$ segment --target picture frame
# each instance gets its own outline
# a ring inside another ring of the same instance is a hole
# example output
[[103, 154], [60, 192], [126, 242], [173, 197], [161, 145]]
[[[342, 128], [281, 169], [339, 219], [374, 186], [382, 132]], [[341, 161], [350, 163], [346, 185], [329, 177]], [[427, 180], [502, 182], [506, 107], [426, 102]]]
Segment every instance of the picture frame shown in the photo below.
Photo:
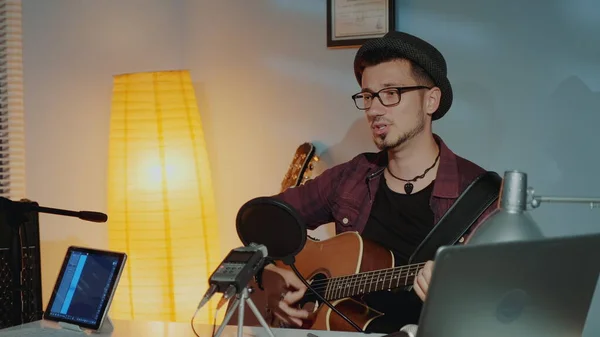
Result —
[[388, 32], [395, 30], [395, 22], [396, 18], [395, 9], [395, 0], [327, 0], [327, 48], [354, 48], [359, 47], [368, 40], [384, 36]]

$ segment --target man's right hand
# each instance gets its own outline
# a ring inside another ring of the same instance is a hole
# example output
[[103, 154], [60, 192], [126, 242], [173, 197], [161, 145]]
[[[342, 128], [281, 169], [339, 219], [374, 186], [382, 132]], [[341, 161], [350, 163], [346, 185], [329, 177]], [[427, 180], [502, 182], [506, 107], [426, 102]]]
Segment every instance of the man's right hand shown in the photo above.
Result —
[[279, 310], [274, 310], [274, 314], [287, 325], [292, 326], [294, 325], [298, 327], [302, 326], [303, 321], [301, 320], [308, 318], [309, 314], [307, 310], [291, 307], [303, 297], [306, 291], [306, 287], [304, 284], [296, 275], [292, 270], [284, 269], [271, 264], [265, 266], [265, 273], [262, 277], [266, 276], [267, 271], [274, 272], [280, 275], [285, 282], [286, 287], [280, 295], [278, 303], [270, 303], [271, 308], [276, 308]]

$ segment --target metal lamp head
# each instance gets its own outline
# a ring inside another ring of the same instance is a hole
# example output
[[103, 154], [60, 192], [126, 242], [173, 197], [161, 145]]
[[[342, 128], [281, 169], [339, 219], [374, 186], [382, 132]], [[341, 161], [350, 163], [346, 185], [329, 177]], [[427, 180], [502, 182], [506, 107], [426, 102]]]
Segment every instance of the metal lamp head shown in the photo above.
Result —
[[527, 174], [519, 171], [506, 171], [503, 180], [501, 187], [499, 203], [499, 207], [484, 220], [468, 241], [469, 244], [483, 244], [513, 241], [520, 241], [542, 239], [543, 236], [538, 226], [531, 216], [526, 210], [527, 206]]

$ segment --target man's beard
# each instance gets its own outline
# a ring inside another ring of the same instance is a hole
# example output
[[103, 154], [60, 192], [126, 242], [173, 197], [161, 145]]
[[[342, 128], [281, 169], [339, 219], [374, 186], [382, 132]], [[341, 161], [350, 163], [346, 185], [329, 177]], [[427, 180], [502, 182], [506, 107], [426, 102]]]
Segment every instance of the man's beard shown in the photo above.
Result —
[[389, 138], [389, 133], [381, 136], [376, 136], [380, 139], [379, 143], [376, 138], [374, 141], [375, 145], [381, 150], [386, 150], [392, 149], [404, 144], [422, 132], [425, 128], [425, 118], [422, 112], [417, 115], [420, 116], [417, 121], [417, 123], [414, 128], [400, 135], [396, 139], [390, 140], [385, 138]]

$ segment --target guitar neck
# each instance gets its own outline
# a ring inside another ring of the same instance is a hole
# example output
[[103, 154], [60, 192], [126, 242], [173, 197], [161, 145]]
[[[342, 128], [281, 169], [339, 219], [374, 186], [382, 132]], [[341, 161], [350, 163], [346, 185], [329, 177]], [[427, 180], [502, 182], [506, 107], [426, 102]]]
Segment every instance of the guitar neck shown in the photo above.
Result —
[[335, 300], [343, 298], [366, 294], [372, 292], [397, 288], [412, 285], [416, 276], [418, 271], [424, 267], [425, 263], [419, 263], [398, 267], [366, 272], [346, 276], [331, 278], [327, 281], [324, 297], [329, 301]]

